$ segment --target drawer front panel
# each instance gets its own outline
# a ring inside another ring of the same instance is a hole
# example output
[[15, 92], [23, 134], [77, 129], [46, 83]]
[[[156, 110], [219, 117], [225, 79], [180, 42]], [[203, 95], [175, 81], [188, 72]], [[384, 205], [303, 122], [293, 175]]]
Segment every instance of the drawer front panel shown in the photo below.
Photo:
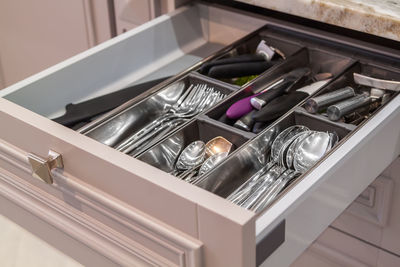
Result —
[[[100, 266], [115, 265], [134, 266], [139, 265], [160, 266], [201, 266], [201, 253], [202, 243], [152, 218], [85, 184], [71, 176], [63, 174], [59, 171], [51, 171], [54, 178], [54, 184], [50, 185], [43, 184], [31, 177], [31, 170], [24, 152], [1, 140], [0, 147], [0, 197], [4, 199], [2, 203], [2, 213], [8, 216], [43, 239], [53, 244], [64, 252], [84, 263], [91, 265], [95, 262], [102, 262]], [[35, 221], [40, 221], [40, 227], [34, 224]], [[86, 259], [81, 259], [82, 255], [86, 255]]]

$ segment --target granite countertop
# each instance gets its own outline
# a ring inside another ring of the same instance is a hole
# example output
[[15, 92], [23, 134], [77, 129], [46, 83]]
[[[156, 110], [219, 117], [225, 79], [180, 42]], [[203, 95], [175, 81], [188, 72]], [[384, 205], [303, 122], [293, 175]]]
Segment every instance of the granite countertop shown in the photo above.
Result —
[[320, 21], [327, 23], [368, 33], [395, 40], [400, 41], [400, 0], [286, 0], [282, 1], [270, 0], [236, 0], [243, 2], [295, 15]]

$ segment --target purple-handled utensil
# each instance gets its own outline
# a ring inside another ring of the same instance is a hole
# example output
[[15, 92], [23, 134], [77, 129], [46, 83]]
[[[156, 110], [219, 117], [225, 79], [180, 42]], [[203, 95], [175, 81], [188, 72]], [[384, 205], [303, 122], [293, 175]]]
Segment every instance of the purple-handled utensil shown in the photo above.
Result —
[[261, 92], [254, 95], [249, 96], [240, 100], [239, 100], [230, 106], [226, 112], [226, 116], [230, 119], [238, 119], [245, 115], [251, 111], [253, 110], [253, 108], [251, 104], [251, 99], [261, 94], [263, 92]]

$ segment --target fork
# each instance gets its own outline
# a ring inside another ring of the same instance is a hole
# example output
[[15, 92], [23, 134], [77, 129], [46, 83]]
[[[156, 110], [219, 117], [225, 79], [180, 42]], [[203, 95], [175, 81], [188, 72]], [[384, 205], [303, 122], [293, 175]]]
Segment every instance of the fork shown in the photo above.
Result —
[[[144, 143], [152, 137], [156, 136], [158, 132], [164, 131], [167, 127], [171, 128], [170, 131], [182, 124], [192, 117], [203, 111], [205, 109], [213, 105], [225, 97], [225, 94], [221, 94], [220, 92], [215, 92], [213, 88], [203, 84], [199, 84], [195, 86], [190, 86], [174, 105], [162, 116], [148, 124], [136, 133], [130, 136], [117, 146], [116, 149], [125, 153], [132, 153], [132, 151], [138, 148]], [[176, 123], [174, 127], [170, 127], [177, 120], [182, 122]], [[157, 140], [163, 137], [160, 135]], [[155, 143], [156, 139], [151, 142]]]

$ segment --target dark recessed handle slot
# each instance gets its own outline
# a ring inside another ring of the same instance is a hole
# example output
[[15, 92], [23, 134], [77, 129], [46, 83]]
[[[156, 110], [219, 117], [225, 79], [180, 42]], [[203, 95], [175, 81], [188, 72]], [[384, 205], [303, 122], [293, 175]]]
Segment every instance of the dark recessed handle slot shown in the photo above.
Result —
[[275, 250], [279, 248], [280, 245], [284, 243], [285, 239], [285, 220], [283, 220], [269, 233], [259, 242], [257, 243], [256, 248], [256, 266], [260, 266]]

